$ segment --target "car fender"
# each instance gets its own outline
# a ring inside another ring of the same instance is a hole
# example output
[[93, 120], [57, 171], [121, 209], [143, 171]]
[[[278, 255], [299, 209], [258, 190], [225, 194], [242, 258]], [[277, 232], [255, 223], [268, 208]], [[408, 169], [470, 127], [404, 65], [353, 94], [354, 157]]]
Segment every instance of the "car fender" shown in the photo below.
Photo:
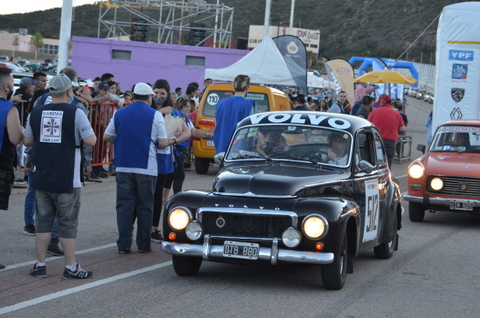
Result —
[[299, 217], [299, 227], [307, 215], [314, 214], [319, 214], [327, 220], [328, 224], [328, 233], [322, 241], [328, 248], [328, 250], [335, 253], [339, 251], [345, 231], [348, 231], [349, 236], [349, 253], [357, 256], [360, 239], [361, 227], [360, 212], [360, 208], [356, 202], [347, 198], [341, 197], [322, 197], [313, 199], [311, 198], [298, 200], [295, 206], [295, 211]]
[[383, 231], [382, 239], [382, 243], [393, 241], [392, 240], [395, 232], [391, 225], [393, 223], [393, 219], [397, 216], [397, 229], [401, 229], [401, 212], [399, 218], [397, 211], [400, 206], [401, 200], [401, 194], [397, 184], [393, 182], [390, 182], [386, 195], [386, 213], [384, 226]]

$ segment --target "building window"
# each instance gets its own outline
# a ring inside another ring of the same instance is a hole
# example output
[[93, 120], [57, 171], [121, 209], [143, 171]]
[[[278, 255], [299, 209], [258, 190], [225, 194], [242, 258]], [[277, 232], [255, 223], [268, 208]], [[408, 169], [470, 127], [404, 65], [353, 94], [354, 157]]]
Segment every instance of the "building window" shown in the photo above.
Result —
[[200, 66], [204, 67], [205, 65], [205, 57], [190, 56], [186, 56], [186, 65], [189, 66]]
[[127, 61], [131, 60], [131, 51], [117, 50], [112, 50], [112, 60], [127, 60]]
[[39, 48], [39, 53], [50, 54], [58, 54], [58, 45], [44, 44], [43, 47]]
[[318, 48], [318, 45], [314, 44], [310, 44], [310, 47], [313, 48]]

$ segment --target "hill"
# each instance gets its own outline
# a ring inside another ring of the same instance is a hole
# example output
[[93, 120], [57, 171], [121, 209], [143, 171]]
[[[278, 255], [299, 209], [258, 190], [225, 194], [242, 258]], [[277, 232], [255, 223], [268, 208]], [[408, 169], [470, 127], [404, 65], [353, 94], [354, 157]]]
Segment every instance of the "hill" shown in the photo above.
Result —
[[[396, 58], [413, 43], [418, 36], [437, 18], [444, 6], [461, 1], [448, 0], [333, 0], [297, 0], [295, 4], [294, 27], [321, 30], [320, 54], [332, 57], [370, 56]], [[38, 31], [45, 37], [58, 38], [59, 34], [61, 10], [59, 8], [22, 14], [0, 15], [0, 29], [15, 32], [20, 28], [27, 28], [30, 35]], [[245, 0], [222, 0], [225, 5], [234, 8], [233, 25], [233, 39], [240, 37], [248, 38], [248, 25], [264, 25], [265, 1], [249, 1], [247, 6]], [[98, 4], [74, 7], [74, 20], [72, 26], [72, 35], [76, 36], [97, 37], [99, 9]], [[413, 46], [403, 58], [419, 62], [422, 55], [426, 57], [425, 63], [435, 50], [436, 32], [438, 20], [436, 20]], [[274, 0], [272, 4], [270, 25], [289, 24], [291, 0]], [[100, 37], [105, 37], [107, 33], [106, 27], [101, 27]], [[117, 18], [122, 17], [128, 19], [126, 12], [119, 12]], [[216, 0], [207, 0], [208, 3], [216, 3]]]

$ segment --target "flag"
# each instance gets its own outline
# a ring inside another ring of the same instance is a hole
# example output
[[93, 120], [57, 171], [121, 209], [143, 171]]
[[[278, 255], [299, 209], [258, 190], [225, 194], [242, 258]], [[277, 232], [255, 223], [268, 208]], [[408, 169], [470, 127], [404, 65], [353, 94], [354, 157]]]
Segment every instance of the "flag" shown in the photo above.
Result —
[[297, 37], [288, 35], [272, 38], [284, 59], [289, 70], [294, 80], [302, 94], [306, 95], [308, 94], [307, 83], [307, 58], [306, 49], [304, 43]]
[[347, 99], [349, 103], [353, 106], [354, 98], [354, 83], [353, 85], [354, 74], [352, 66], [348, 61], [341, 59], [334, 59], [330, 60], [323, 56], [324, 63], [330, 80], [335, 83], [336, 88], [335, 101], [336, 97], [340, 91], [345, 91], [347, 94]]

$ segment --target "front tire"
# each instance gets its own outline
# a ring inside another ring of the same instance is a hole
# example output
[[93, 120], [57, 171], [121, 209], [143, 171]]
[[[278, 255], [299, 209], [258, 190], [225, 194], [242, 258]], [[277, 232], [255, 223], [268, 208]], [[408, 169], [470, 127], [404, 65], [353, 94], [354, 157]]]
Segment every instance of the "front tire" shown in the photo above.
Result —
[[207, 174], [210, 164], [210, 159], [206, 158], [197, 158], [199, 157], [195, 158], [195, 170], [197, 174]]
[[323, 284], [326, 289], [333, 290], [338, 290], [342, 289], [344, 285], [346, 280], [348, 260], [348, 249], [347, 232], [345, 232], [342, 244], [338, 253], [335, 254], [334, 261], [330, 264], [322, 266], [322, 278]]
[[391, 238], [390, 242], [385, 242], [375, 247], [374, 248], [374, 254], [376, 258], [383, 259], [388, 259], [392, 257], [394, 252], [397, 247], [398, 242], [397, 223], [397, 217], [395, 212], [393, 215], [387, 219], [386, 230], [393, 232], [388, 233]]
[[418, 203], [413, 202], [409, 202], [409, 217], [410, 221], [415, 222], [422, 222], [424, 219], [425, 214], [425, 210], [424, 206]]
[[202, 263], [202, 258], [196, 257], [188, 257], [182, 256], [172, 255], [172, 259], [173, 267], [175, 271], [178, 276], [193, 276], [197, 274], [199, 270]]

